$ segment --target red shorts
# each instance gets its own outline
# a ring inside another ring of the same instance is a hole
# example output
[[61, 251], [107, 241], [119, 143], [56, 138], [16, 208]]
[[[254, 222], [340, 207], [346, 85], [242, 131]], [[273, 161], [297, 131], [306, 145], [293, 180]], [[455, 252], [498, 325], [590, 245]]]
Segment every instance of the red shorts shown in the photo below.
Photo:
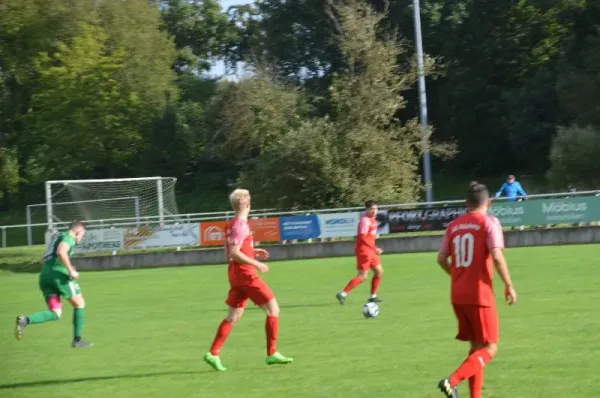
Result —
[[375, 267], [381, 264], [378, 255], [374, 253], [360, 253], [356, 255], [357, 263], [357, 270], [362, 271], [367, 271], [374, 267]]
[[473, 341], [480, 344], [498, 343], [499, 335], [499, 325], [497, 311], [495, 307], [486, 307], [475, 305], [470, 305], [452, 304], [458, 321], [458, 332], [456, 336], [456, 340], [467, 341]]
[[231, 285], [227, 298], [225, 302], [229, 307], [236, 308], [245, 308], [248, 299], [252, 300], [258, 307], [265, 304], [274, 298], [274, 294], [268, 285], [263, 280], [256, 278], [251, 283], [242, 285]]

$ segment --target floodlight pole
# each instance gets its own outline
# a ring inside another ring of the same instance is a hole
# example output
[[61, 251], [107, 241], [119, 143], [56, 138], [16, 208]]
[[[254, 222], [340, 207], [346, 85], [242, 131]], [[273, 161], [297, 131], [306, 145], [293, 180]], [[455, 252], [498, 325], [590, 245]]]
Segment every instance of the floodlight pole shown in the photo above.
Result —
[[424, 73], [424, 68], [422, 36], [420, 12], [420, 4], [419, 0], [413, 0], [414, 22], [415, 38], [417, 55], [418, 69], [419, 102], [420, 106], [420, 119], [423, 143], [423, 159], [424, 179], [426, 191], [426, 201], [428, 204], [433, 202], [433, 193], [431, 177], [431, 162], [429, 148], [429, 140], [427, 136], [428, 132], [428, 115], [425, 78]]

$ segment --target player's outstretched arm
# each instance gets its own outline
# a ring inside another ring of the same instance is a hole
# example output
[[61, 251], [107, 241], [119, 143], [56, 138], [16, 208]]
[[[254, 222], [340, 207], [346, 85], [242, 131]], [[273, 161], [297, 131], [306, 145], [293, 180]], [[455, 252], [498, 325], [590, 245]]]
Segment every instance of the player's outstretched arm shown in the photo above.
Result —
[[512, 284], [512, 282], [508, 268], [502, 249], [498, 248], [491, 249], [491, 253], [497, 273], [498, 273], [505, 285], [505, 297], [509, 305], [512, 305], [516, 300], [517, 296]]

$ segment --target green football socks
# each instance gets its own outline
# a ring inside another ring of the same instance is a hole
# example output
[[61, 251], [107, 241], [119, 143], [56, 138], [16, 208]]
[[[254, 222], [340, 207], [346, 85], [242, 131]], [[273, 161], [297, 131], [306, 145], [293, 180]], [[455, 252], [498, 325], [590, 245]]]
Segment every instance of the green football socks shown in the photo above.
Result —
[[58, 315], [54, 312], [50, 310], [45, 310], [33, 314], [29, 316], [27, 316], [28, 322], [28, 324], [38, 324], [47, 322], [51, 321], [55, 321], [59, 319]]
[[84, 325], [85, 313], [84, 308], [74, 308], [73, 317], [74, 336], [74, 340], [80, 339], [82, 335], [83, 325]]

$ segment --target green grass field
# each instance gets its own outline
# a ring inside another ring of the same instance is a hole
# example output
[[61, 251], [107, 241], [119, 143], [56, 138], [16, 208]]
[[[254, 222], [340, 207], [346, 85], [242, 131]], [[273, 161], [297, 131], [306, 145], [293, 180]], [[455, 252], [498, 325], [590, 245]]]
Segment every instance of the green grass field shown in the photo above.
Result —
[[[14, 339], [12, 329], [15, 315], [44, 309], [34, 273], [0, 272], [0, 356], [0, 397], [224, 397], [342, 397], [442, 397], [435, 387], [439, 379], [449, 374], [463, 359], [468, 347], [454, 340], [456, 324], [448, 301], [448, 279], [435, 264], [435, 254], [383, 255], [386, 272], [381, 287], [381, 314], [377, 319], [365, 320], [359, 312], [369, 290], [368, 282], [353, 292], [342, 308], [333, 297], [354, 273], [352, 257], [273, 263], [265, 278], [273, 288], [282, 308], [278, 349], [296, 360], [286, 367], [266, 367], [265, 362], [264, 314], [252, 305], [234, 329], [221, 354], [228, 372], [214, 373], [201, 360], [225, 311], [223, 301], [227, 288], [225, 267], [221, 266], [83, 273], [80, 282], [87, 301], [86, 337], [97, 345], [89, 350], [71, 350], [71, 310], [65, 307], [62, 321], [29, 327], [22, 342]], [[598, 263], [600, 245], [508, 249], [507, 255], [520, 300], [513, 308], [500, 303], [501, 335], [499, 354], [486, 369], [484, 396], [497, 398], [574, 397], [596, 397], [595, 384], [600, 367]], [[468, 388], [461, 387], [462, 396], [468, 396]]]

